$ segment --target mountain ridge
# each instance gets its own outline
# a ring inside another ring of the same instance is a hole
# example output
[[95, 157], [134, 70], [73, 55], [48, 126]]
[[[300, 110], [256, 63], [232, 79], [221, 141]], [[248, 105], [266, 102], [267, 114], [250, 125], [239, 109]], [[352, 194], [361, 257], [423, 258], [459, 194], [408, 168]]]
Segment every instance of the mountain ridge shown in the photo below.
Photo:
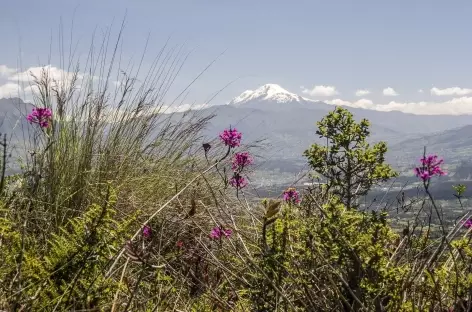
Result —
[[[207, 139], [215, 138], [222, 129], [232, 126], [243, 132], [246, 142], [264, 142], [263, 148], [257, 151], [260, 157], [271, 161], [270, 168], [279, 165], [288, 168], [300, 168], [305, 162], [301, 154], [313, 143], [323, 143], [316, 133], [316, 122], [322, 119], [330, 111], [334, 110], [336, 106], [319, 101], [308, 100], [274, 84], [267, 84], [253, 90], [246, 90], [226, 105], [216, 105], [188, 112], [177, 112], [172, 114], [171, 119], [177, 122], [186, 116], [194, 114], [205, 115], [217, 115], [208, 124], [202, 134]], [[386, 112], [359, 108], [345, 107], [354, 114], [356, 120], [366, 117], [371, 123], [371, 135], [368, 142], [387, 141], [389, 148], [387, 159], [394, 165], [407, 165], [422, 155], [423, 145], [428, 145], [430, 151], [454, 161], [467, 158], [465, 154], [472, 145], [472, 140], [467, 140], [467, 135], [472, 129], [472, 116], [438, 115], [416, 115], [396, 111]], [[16, 129], [24, 128], [28, 129], [25, 117], [32, 108], [31, 104], [22, 102], [21, 99], [2, 99], [0, 103], [0, 132], [9, 133]]]
[[[433, 115], [415, 114], [398, 111], [381, 111], [372, 109], [341, 106], [346, 108], [353, 113], [356, 119], [366, 118], [373, 123], [381, 124], [387, 128], [403, 133], [417, 134], [448, 130], [452, 128], [464, 126], [472, 123], [472, 115]], [[309, 99], [288, 91], [279, 85], [275, 84], [265, 84], [254, 90], [247, 90], [232, 99], [227, 105], [238, 107], [250, 107], [256, 109], [276, 111], [291, 112], [295, 109], [304, 108], [327, 112], [334, 110], [337, 105], [328, 104], [322, 101], [317, 101]], [[318, 120], [324, 117], [317, 114], [311, 114]]]

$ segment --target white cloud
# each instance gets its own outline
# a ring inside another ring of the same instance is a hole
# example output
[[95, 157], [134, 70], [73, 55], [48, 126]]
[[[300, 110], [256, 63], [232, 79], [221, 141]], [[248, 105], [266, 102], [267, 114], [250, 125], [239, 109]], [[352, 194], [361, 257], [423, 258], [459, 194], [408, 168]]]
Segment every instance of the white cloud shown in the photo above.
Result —
[[418, 92], [419, 93], [424, 93], [424, 90], [423, 89], [419, 89]]
[[207, 104], [180, 104], [182, 105], [174, 106], [175, 105], [169, 106], [162, 106], [162, 111], [166, 113], [179, 112], [184, 112], [190, 110], [199, 110], [204, 109], [209, 107], [209, 105]]
[[17, 72], [17, 69], [11, 68], [5, 65], [0, 65], [0, 77], [7, 77]]
[[355, 95], [359, 97], [367, 95], [371, 93], [369, 90], [363, 89], [359, 89], [361, 90], [357, 90], [355, 94]]
[[335, 100], [324, 101], [328, 104], [339, 106], [346, 106], [359, 108], [370, 109], [374, 107], [374, 103], [371, 100], [367, 99], [361, 99], [354, 102], [347, 101], [340, 99], [333, 99]]
[[3, 85], [0, 85], [0, 100], [1, 98], [5, 98], [18, 97], [21, 93], [21, 86], [15, 83], [7, 83]]
[[[162, 113], [169, 114], [177, 112], [185, 112], [189, 110], [199, 110], [211, 107], [207, 104], [182, 104], [180, 105], [175, 105], [165, 106], [165, 105], [153, 107], [148, 110], [141, 111], [137, 116], [148, 116], [153, 114]], [[122, 109], [118, 109], [111, 107], [107, 107], [100, 119], [109, 122], [115, 122], [120, 120], [123, 118], [127, 118], [136, 117], [135, 113], [131, 110]]]
[[31, 85], [29, 85], [24, 88], [24, 92], [28, 95], [39, 94], [39, 87], [37, 85], [33, 84]]
[[452, 87], [443, 89], [439, 89], [439, 88], [434, 87], [430, 90], [432, 95], [440, 96], [444, 96], [457, 95], [461, 96], [465, 95], [470, 94], [472, 93], [472, 89], [463, 88], [457, 87]]
[[[11, 81], [28, 82], [33, 82], [34, 79], [32, 75], [37, 76], [35, 77], [40, 78], [43, 72], [43, 70], [47, 73], [48, 77], [54, 81], [59, 82], [69, 82], [73, 80], [74, 74], [73, 72], [68, 72], [56, 67], [49, 65], [45, 65], [47, 66], [31, 67], [24, 71], [12, 75], [7, 78]], [[83, 79], [85, 76], [79, 73], [77, 76], [78, 79]]]
[[113, 86], [116, 86], [114, 87], [118, 88], [122, 87], [125, 83], [124, 81], [120, 81], [116, 80], [117, 81], [113, 81], [111, 82]]
[[327, 97], [339, 94], [334, 86], [330, 86], [318, 85], [320, 86], [315, 86], [311, 89], [309, 89], [302, 87], [302, 92], [311, 96], [323, 96]]
[[406, 113], [425, 115], [438, 115], [442, 114], [447, 115], [455, 115], [472, 114], [472, 97], [461, 97], [457, 98], [454, 98], [450, 100], [441, 102], [428, 102], [424, 101], [416, 102], [401, 102], [391, 101], [385, 104], [375, 104], [371, 101], [366, 99], [362, 99], [354, 102], [338, 99], [327, 101], [324, 102], [333, 105], [337, 105], [360, 108], [371, 109], [379, 111], [400, 111]]
[[386, 96], [397, 96], [398, 94], [393, 88], [389, 87], [388, 87], [384, 89], [383, 90], [383, 95]]

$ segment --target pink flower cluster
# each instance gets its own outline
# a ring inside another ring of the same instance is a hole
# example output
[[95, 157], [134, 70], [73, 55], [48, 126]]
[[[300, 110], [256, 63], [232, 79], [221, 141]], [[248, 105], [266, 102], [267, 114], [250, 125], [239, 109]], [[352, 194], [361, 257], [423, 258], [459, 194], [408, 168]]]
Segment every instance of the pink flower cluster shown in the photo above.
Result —
[[227, 229], [225, 230], [221, 227], [215, 227], [211, 230], [210, 235], [210, 237], [214, 239], [218, 239], [224, 236], [225, 237], [229, 238], [232, 234], [232, 230], [231, 229]]
[[231, 128], [229, 129], [225, 129], [219, 136], [225, 145], [230, 147], [231, 148], [237, 147], [241, 145], [240, 144], [242, 137], [242, 133], [238, 132], [236, 128], [232, 129]]
[[52, 119], [52, 113], [51, 109], [47, 108], [33, 108], [31, 113], [27, 116], [27, 120], [31, 123], [36, 123], [37, 125], [38, 123], [41, 128], [45, 128], [49, 127], [51, 119]]
[[232, 162], [232, 170], [235, 171], [240, 172], [246, 167], [252, 164], [253, 163], [253, 159], [248, 152], [240, 152], [234, 154]]
[[436, 176], [442, 176], [447, 174], [439, 166], [443, 163], [443, 159], [438, 159], [438, 155], [430, 155], [425, 158], [421, 158], [421, 160], [422, 166], [414, 169], [415, 173], [416, 176], [420, 178], [424, 181], [428, 181], [431, 177]]
[[283, 192], [283, 200], [288, 203], [290, 203], [299, 204], [301, 201], [299, 192], [294, 188], [289, 188]]
[[230, 185], [238, 189], [241, 189], [245, 187], [248, 183], [246, 179], [242, 176], [239, 174], [235, 172], [233, 176], [229, 181]]
[[[232, 164], [233, 176], [230, 178], [229, 183], [230, 185], [238, 190], [244, 188], [248, 183], [247, 181], [241, 174], [244, 168], [245, 168], [253, 163], [253, 159], [248, 152], [235, 152], [232, 159]], [[236, 128], [229, 128], [220, 133], [219, 136], [223, 143], [230, 148], [240, 147], [242, 137], [242, 133], [238, 132]], [[230, 150], [228, 150], [229, 155]]]

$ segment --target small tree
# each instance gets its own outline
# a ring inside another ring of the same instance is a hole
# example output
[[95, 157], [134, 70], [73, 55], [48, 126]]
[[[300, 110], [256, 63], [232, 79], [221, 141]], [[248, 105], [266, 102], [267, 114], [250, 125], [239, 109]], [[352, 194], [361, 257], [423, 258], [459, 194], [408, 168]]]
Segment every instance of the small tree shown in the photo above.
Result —
[[370, 124], [368, 120], [364, 119], [357, 124], [349, 110], [338, 107], [317, 123], [319, 129], [315, 133], [326, 139], [327, 143], [325, 147], [319, 144], [313, 144], [304, 154], [308, 159], [311, 168], [326, 179], [326, 190], [339, 197], [348, 209], [358, 207], [356, 200], [359, 196], [366, 195], [372, 186], [398, 175], [389, 165], [384, 163], [387, 146], [385, 142], [380, 142], [370, 146], [366, 139], [370, 135], [369, 128]]

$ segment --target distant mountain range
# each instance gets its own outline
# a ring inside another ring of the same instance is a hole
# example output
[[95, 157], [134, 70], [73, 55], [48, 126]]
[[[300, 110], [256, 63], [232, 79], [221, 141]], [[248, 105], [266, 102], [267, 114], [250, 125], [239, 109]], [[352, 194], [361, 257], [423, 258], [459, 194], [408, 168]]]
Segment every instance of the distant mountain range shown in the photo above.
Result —
[[10, 99], [0, 99], [0, 133], [12, 134], [12, 133], [17, 131], [21, 128], [21, 124], [25, 122], [25, 117], [31, 110], [33, 106], [31, 104], [23, 102], [20, 98], [12, 98]]
[[[453, 115], [422, 115], [410, 114], [397, 111], [391, 111], [387, 112], [368, 109], [347, 107], [358, 119], [362, 118], [366, 118], [374, 124], [381, 125], [386, 128], [403, 133], [427, 133], [448, 130], [452, 128], [472, 124], [472, 115], [465, 115], [461, 116]], [[275, 84], [266, 84], [253, 91], [249, 90], [245, 91], [240, 95], [234, 98], [228, 104], [229, 106], [251, 108], [260, 110], [279, 111], [284, 111], [303, 108], [307, 109], [327, 112], [334, 109], [334, 106], [320, 101], [311, 100], [290, 92]], [[316, 121], [320, 119], [315, 113], [309, 114], [314, 117]]]
[[467, 125], [465, 126], [457, 127], [449, 130], [441, 131], [419, 135], [410, 139], [401, 141], [402, 142], [390, 145], [390, 153], [399, 155], [403, 155], [404, 159], [412, 158], [416, 158], [423, 153], [424, 146], [426, 146], [427, 152], [435, 153], [455, 162], [463, 160], [469, 160], [472, 153], [472, 125]]
[[[205, 111], [217, 114], [207, 129], [206, 134], [210, 136], [215, 134], [221, 129], [230, 125], [235, 126], [245, 134], [247, 139], [252, 140], [264, 138], [270, 147], [262, 155], [267, 160], [262, 168], [280, 173], [286, 172], [294, 174], [304, 168], [305, 161], [301, 155], [313, 142], [322, 143], [316, 134], [316, 122], [322, 119], [328, 112], [333, 110], [335, 106], [319, 101], [314, 101], [288, 91], [276, 84], [267, 84], [255, 90], [248, 90], [231, 100], [228, 104], [206, 109]], [[472, 115], [417, 115], [395, 111], [387, 112], [348, 107], [358, 121], [364, 117], [371, 122], [371, 142], [386, 141], [389, 146], [387, 160], [399, 169], [403, 168], [411, 175], [411, 166], [415, 165], [418, 159], [422, 155], [424, 146], [427, 145], [427, 151], [445, 157], [448, 164], [458, 164], [465, 159], [469, 159], [469, 152], [472, 152], [472, 140], [468, 134], [472, 129]]]
[[[244, 133], [245, 142], [255, 142], [264, 139], [262, 149], [255, 151], [261, 158], [263, 165], [260, 170], [270, 172], [279, 177], [292, 175], [303, 168], [305, 161], [301, 155], [314, 142], [322, 143], [316, 134], [316, 122], [322, 119], [329, 111], [333, 110], [335, 106], [319, 101], [314, 101], [288, 91], [276, 84], [266, 84], [254, 90], [248, 90], [232, 99], [228, 104], [209, 107], [194, 113], [203, 115], [216, 114], [202, 134], [212, 139], [223, 129], [231, 125]], [[455, 116], [451, 115], [419, 115], [403, 113], [398, 111], [387, 112], [348, 107], [356, 119], [367, 118], [371, 123], [371, 142], [383, 140], [388, 142], [389, 148], [388, 160], [397, 167], [407, 167], [422, 154], [424, 145], [428, 145], [428, 151], [436, 153], [448, 158], [448, 163], [456, 163], [469, 158], [469, 153], [472, 147], [472, 115]], [[24, 120], [27, 111], [31, 110], [31, 105], [23, 102], [19, 99], [0, 99], [0, 132], [5, 133], [17, 132]], [[179, 120], [186, 113], [175, 113], [172, 119]]]

